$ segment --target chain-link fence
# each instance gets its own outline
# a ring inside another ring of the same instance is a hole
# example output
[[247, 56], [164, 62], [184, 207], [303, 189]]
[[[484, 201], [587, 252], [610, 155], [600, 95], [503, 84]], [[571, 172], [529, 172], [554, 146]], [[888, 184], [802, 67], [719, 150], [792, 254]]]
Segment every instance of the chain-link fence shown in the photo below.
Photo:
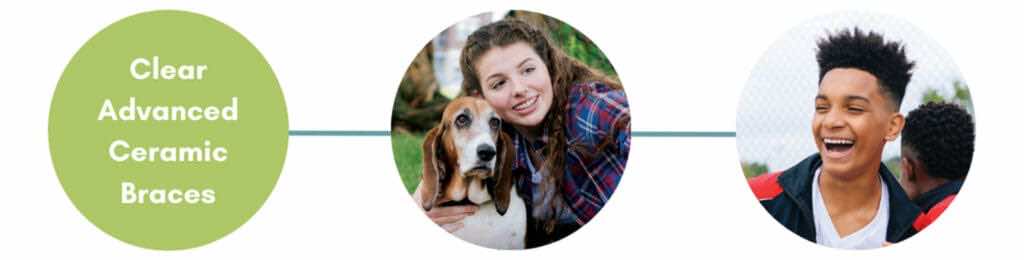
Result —
[[[973, 113], [974, 109], [967, 86], [952, 58], [941, 46], [908, 22], [890, 17], [876, 14], [849, 12], [815, 18], [789, 31], [773, 44], [755, 67], [742, 94], [738, 108], [736, 132], [739, 155], [745, 176], [751, 177], [767, 172], [784, 170], [817, 151], [812, 135], [811, 126], [818, 83], [818, 65], [815, 59], [817, 41], [828, 34], [853, 27], [882, 34], [887, 41], [903, 42], [909, 59], [917, 63], [908, 86], [900, 110], [904, 115], [924, 102], [939, 99], [959, 103]], [[882, 156], [885, 163], [898, 174], [899, 143], [898, 139], [887, 144]]]

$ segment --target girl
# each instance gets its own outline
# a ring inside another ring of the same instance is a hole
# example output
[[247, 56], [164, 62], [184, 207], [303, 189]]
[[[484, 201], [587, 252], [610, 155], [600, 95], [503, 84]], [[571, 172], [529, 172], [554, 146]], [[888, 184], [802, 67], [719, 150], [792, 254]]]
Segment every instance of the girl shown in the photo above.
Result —
[[[461, 54], [460, 66], [463, 77], [462, 94], [483, 97], [505, 121], [502, 130], [512, 136], [516, 158], [512, 165], [517, 181], [517, 189], [527, 205], [528, 217], [527, 248], [541, 246], [567, 236], [592, 219], [607, 202], [621, 178], [628, 155], [630, 143], [630, 115], [624, 92], [618, 82], [566, 55], [552, 44], [544, 32], [520, 20], [506, 19], [480, 28], [469, 36]], [[450, 232], [460, 228], [460, 220], [477, 210], [472, 206], [433, 207], [426, 215]]]

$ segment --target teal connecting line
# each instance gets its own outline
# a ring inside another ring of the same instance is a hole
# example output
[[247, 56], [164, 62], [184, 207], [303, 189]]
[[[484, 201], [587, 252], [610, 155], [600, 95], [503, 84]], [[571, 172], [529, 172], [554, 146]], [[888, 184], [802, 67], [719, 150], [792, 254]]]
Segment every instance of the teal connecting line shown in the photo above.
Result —
[[724, 131], [632, 131], [632, 137], [696, 137], [700, 138], [709, 137], [713, 137], [732, 138], [736, 137], [736, 133], [729, 131], [730, 132]]
[[390, 131], [357, 130], [289, 130], [289, 136], [390, 136]]
[[[729, 131], [632, 131], [632, 137], [687, 137], [704, 138], [708, 137], [725, 138], [733, 138], [736, 136], [735, 132]], [[354, 136], [358, 137], [363, 136], [391, 136], [390, 131], [360, 130], [289, 130], [289, 136], [318, 136], [339, 137]]]

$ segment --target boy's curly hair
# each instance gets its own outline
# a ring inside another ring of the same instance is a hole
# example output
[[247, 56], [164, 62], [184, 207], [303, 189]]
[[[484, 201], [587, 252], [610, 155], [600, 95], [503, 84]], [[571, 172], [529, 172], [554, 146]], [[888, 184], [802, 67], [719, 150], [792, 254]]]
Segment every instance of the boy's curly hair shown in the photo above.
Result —
[[912, 76], [912, 70], [916, 64], [908, 60], [903, 45], [898, 42], [886, 42], [882, 35], [874, 32], [866, 33], [858, 28], [846, 29], [820, 39], [817, 43], [817, 53], [816, 58], [819, 65], [819, 84], [828, 71], [838, 68], [854, 68], [866, 71], [876, 77], [882, 90], [894, 105], [895, 111], [899, 109], [906, 87]]
[[922, 162], [928, 175], [948, 179], [961, 179], [966, 177], [973, 157], [975, 133], [974, 123], [971, 115], [958, 105], [949, 103], [941, 103], [929, 102], [910, 112], [906, 119], [906, 124], [902, 132], [902, 145], [904, 150], [909, 149], [916, 159]]

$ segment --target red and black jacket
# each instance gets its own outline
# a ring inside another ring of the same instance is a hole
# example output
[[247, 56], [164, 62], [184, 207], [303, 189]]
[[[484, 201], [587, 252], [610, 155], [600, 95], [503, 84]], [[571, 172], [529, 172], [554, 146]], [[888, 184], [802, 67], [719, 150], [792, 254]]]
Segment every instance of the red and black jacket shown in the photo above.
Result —
[[958, 193], [963, 184], [963, 179], [950, 181], [936, 188], [921, 194], [914, 202], [924, 211], [915, 221], [913, 225], [914, 229], [919, 232], [925, 228], [938, 218], [951, 203]]
[[[815, 153], [801, 161], [796, 165], [782, 172], [767, 173], [749, 180], [748, 183], [758, 199], [765, 208], [774, 218], [791, 231], [811, 242], [816, 242], [816, 233], [812, 208], [812, 184], [815, 171], [822, 165], [820, 154]], [[916, 218], [921, 214], [921, 210], [908, 197], [897, 181], [884, 165], [880, 165], [879, 172], [889, 193], [889, 220], [887, 226], [886, 241], [894, 243], [899, 242], [916, 234], [916, 230], [911, 227]]]

